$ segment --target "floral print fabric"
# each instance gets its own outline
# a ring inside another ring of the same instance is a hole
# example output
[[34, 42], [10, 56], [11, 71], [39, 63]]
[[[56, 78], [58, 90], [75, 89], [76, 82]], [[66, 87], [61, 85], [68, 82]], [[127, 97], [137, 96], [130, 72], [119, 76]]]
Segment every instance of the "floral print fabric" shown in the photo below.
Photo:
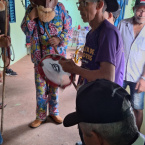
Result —
[[58, 3], [55, 8], [55, 12], [56, 14], [53, 20], [49, 22], [44, 23], [44, 26], [42, 26], [42, 25], [38, 18], [34, 20], [30, 20], [28, 16], [28, 15], [32, 9], [32, 7], [30, 4], [26, 12], [26, 14], [22, 22], [21, 27], [24, 33], [27, 35], [31, 36], [31, 54], [32, 62], [36, 64], [38, 64], [41, 58], [41, 53], [40, 48], [41, 46], [42, 50], [43, 55], [50, 54], [55, 54], [55, 51], [53, 47], [52, 48], [48, 42], [49, 39], [45, 31], [45, 27], [46, 28], [50, 35], [59, 37], [61, 41], [57, 48], [58, 51], [60, 55], [65, 56], [66, 56], [66, 51], [68, 43], [68, 40], [72, 39], [70, 38], [72, 34], [72, 29], [67, 12], [66, 12], [65, 8], [62, 3], [58, 2]]
[[63, 4], [58, 2], [58, 3], [55, 8], [55, 12], [56, 14], [53, 20], [49, 22], [43, 23], [43, 27], [42, 25], [38, 18], [31, 20], [29, 19], [28, 15], [31, 11], [33, 9], [31, 5], [29, 5], [24, 18], [21, 25], [22, 30], [25, 34], [26, 36], [30, 36], [31, 40], [31, 57], [33, 64], [34, 62], [35, 69], [34, 67], [35, 72], [35, 76], [36, 94], [37, 105], [36, 112], [36, 119], [42, 120], [42, 121], [46, 119], [47, 115], [47, 103], [49, 106], [49, 114], [54, 115], [59, 115], [58, 106], [58, 88], [53, 87], [48, 84], [46, 84], [46, 81], [42, 79], [38, 71], [38, 63], [40, 62], [41, 58], [48, 54], [55, 54], [55, 48], [51, 47], [48, 41], [49, 39], [45, 31], [46, 28], [47, 30], [51, 36], [51, 37], [54, 36], [58, 37], [61, 41], [57, 48], [59, 54], [65, 57], [66, 55], [66, 51], [68, 43], [68, 39], [69, 41], [72, 33], [72, 28], [69, 20], [68, 15], [63, 5]]

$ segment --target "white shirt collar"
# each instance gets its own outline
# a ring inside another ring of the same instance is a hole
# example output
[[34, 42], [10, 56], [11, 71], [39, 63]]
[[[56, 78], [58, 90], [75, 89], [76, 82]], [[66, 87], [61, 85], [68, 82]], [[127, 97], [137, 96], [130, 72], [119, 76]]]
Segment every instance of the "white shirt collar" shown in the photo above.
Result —
[[143, 135], [139, 134], [139, 137], [137, 139], [132, 145], [144, 145], [145, 141], [145, 137], [144, 139]]

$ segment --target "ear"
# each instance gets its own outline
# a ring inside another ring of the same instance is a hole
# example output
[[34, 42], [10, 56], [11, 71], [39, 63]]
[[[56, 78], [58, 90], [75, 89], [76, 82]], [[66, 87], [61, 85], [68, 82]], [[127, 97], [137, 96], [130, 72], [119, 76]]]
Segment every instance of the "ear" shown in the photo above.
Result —
[[109, 18], [110, 20], [113, 16], [113, 15], [110, 11], [109, 13]]
[[96, 142], [96, 144], [98, 144], [102, 145], [103, 144], [103, 140], [101, 136], [93, 131], [92, 130], [91, 134], [94, 139]]
[[96, 5], [97, 10], [101, 9], [102, 7], [103, 9], [104, 3], [103, 1], [99, 1], [101, 2], [97, 2], [97, 7]]

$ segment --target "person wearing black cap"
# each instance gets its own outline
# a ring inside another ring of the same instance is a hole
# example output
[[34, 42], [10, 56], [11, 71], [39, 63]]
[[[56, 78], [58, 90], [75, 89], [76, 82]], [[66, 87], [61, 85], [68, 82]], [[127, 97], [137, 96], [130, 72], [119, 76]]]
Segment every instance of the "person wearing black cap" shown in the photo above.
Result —
[[115, 20], [119, 17], [121, 10], [121, 8], [119, 4], [118, 5], [119, 7], [117, 11], [113, 12], [109, 12], [105, 11], [104, 13], [104, 17], [112, 24], [114, 25]]
[[124, 44], [125, 62], [125, 69], [124, 82], [123, 86], [125, 89], [128, 85], [130, 88], [131, 98], [131, 102], [133, 107], [136, 119], [136, 122], [139, 130], [140, 130], [143, 120], [144, 99], [145, 85], [145, 0], [136, 0], [135, 6], [133, 8], [134, 12], [134, 16], [131, 18], [123, 20], [119, 23], [118, 27], [121, 33], [123, 40]]
[[[64, 71], [74, 74], [78, 74], [80, 76], [78, 82], [78, 89], [83, 85], [87, 83], [88, 82], [93, 81], [97, 79], [106, 79], [115, 82], [121, 86], [122, 86], [123, 82], [124, 65], [124, 61], [123, 42], [121, 36], [121, 35], [118, 29], [105, 19], [104, 14], [105, 11], [110, 12], [114, 12], [118, 10], [118, 5], [117, 0], [78, 0], [80, 1], [76, 3], [80, 12], [82, 18], [84, 22], [88, 22], [92, 29], [88, 33], [86, 37], [86, 42], [84, 48], [81, 67], [77, 66], [71, 59], [65, 60], [60, 60], [59, 62], [61, 65]], [[81, 130], [80, 132], [80, 136], [84, 145], [83, 139], [81, 136]]]
[[65, 127], [69, 127], [74, 125], [79, 124], [81, 128], [83, 133], [83, 137], [86, 145], [144, 145], [145, 143], [145, 139], [138, 131], [135, 121], [135, 119], [130, 102], [128, 99], [130, 95], [121, 87], [115, 83], [112, 82], [107, 80], [101, 79], [97, 79], [97, 80], [89, 83], [81, 87], [77, 93], [76, 102], [76, 111], [67, 115], [64, 119], [63, 123]]

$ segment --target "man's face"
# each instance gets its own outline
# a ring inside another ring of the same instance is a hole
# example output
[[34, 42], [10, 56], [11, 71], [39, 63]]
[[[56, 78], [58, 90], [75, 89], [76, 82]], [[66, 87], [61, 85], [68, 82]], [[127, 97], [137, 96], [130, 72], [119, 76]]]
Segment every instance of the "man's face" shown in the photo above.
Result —
[[42, 6], [45, 8], [52, 8], [52, 9], [57, 5], [58, 1], [59, 0], [30, 0], [32, 4], [39, 6], [41, 5]]
[[87, 0], [79, 0], [78, 7], [79, 12], [80, 10], [80, 14], [84, 22], [88, 22], [92, 21], [95, 17], [96, 13], [96, 7], [97, 3], [93, 2], [87, 2]]
[[139, 6], [141, 7], [136, 7], [134, 10], [135, 13], [134, 18], [135, 16], [135, 21], [140, 24], [144, 24], [145, 22], [145, 6]]

